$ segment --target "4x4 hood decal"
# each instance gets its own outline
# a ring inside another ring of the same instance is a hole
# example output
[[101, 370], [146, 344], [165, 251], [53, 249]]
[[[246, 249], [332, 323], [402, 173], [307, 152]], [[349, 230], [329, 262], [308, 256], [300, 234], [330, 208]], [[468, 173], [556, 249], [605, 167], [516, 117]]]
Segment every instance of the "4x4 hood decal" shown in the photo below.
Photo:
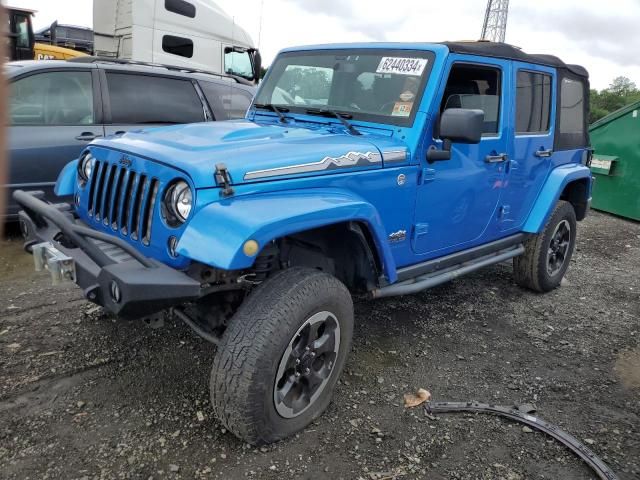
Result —
[[409, 156], [404, 144], [388, 136], [367, 134], [360, 136], [353, 136], [321, 125], [314, 128], [305, 128], [288, 125], [259, 124], [245, 120], [238, 120], [155, 128], [98, 140], [94, 144], [150, 159], [184, 171], [191, 177], [196, 188], [205, 188], [215, 186], [214, 173], [217, 164], [225, 164], [233, 185], [287, 177], [331, 174], [339, 170], [382, 168], [388, 157], [389, 163], [408, 160]]

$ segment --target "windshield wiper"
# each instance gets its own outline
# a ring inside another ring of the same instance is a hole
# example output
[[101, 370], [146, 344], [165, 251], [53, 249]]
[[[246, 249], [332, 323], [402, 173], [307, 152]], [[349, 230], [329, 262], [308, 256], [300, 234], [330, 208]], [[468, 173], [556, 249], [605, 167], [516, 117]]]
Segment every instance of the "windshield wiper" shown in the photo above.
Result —
[[268, 104], [254, 103], [254, 107], [260, 109], [268, 110], [273, 112], [277, 114], [279, 118], [281, 123], [289, 123], [283, 113], [288, 113], [289, 109], [285, 107], [277, 107], [272, 104]]
[[332, 116], [338, 119], [346, 128], [352, 135], [362, 135], [362, 133], [360, 132], [349, 122], [346, 120], [354, 117], [350, 114], [329, 109], [307, 109], [306, 112], [307, 114], [324, 116]]

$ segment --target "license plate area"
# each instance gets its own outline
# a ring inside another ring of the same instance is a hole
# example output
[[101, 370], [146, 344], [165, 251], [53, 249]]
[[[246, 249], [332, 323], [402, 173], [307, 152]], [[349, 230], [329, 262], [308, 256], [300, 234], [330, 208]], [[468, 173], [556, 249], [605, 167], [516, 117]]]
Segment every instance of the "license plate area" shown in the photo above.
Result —
[[35, 270], [39, 272], [45, 270], [49, 271], [53, 285], [58, 285], [62, 283], [69, 282], [76, 283], [76, 266], [74, 260], [58, 250], [49, 242], [44, 242], [33, 246], [32, 248]]

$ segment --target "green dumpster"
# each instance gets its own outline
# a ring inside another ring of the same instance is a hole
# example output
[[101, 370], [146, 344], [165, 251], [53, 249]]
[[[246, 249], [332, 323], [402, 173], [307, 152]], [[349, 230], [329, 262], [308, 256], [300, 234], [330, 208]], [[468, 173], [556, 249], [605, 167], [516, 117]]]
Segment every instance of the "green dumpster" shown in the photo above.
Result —
[[595, 178], [592, 208], [640, 221], [640, 101], [614, 112], [590, 126], [591, 143], [595, 151], [591, 166]]

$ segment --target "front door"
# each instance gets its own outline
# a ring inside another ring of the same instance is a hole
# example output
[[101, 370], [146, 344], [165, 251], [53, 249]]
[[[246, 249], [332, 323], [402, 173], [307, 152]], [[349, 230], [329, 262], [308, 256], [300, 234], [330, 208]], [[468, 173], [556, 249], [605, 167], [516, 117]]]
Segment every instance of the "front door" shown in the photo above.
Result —
[[[99, 98], [94, 98], [94, 80], [91, 69], [73, 70], [66, 69], [61, 71], [46, 71], [17, 79], [11, 84], [9, 102], [10, 126], [8, 130], [10, 171], [8, 190], [10, 194], [17, 189], [30, 190], [43, 190], [50, 201], [61, 201], [53, 196], [53, 188], [60, 172], [67, 163], [77, 158], [90, 141], [104, 134], [103, 127], [99, 122]], [[17, 207], [10, 201], [9, 214], [17, 214]]]
[[[499, 60], [477, 63], [477, 58], [460, 55], [450, 55], [448, 81], [441, 89], [438, 114], [449, 108], [481, 109], [485, 113], [483, 137], [478, 145], [453, 144], [450, 160], [437, 162], [430, 165], [424, 159], [422, 181], [417, 193], [416, 216], [412, 241], [414, 252], [426, 258], [435, 257], [464, 249], [491, 238], [494, 234], [496, 214], [505, 176], [505, 168], [509, 152], [509, 110], [503, 107], [508, 104], [508, 89], [503, 88], [510, 77], [510, 62]], [[434, 140], [426, 139], [426, 145], [432, 144]]]
[[524, 224], [534, 202], [538, 195], [551, 168], [554, 142], [555, 106], [555, 70], [548, 67], [513, 62], [512, 84], [515, 94], [513, 105], [513, 113], [515, 120], [515, 134], [513, 144], [513, 154], [509, 161], [504, 189], [500, 203], [500, 231], [518, 231]]

